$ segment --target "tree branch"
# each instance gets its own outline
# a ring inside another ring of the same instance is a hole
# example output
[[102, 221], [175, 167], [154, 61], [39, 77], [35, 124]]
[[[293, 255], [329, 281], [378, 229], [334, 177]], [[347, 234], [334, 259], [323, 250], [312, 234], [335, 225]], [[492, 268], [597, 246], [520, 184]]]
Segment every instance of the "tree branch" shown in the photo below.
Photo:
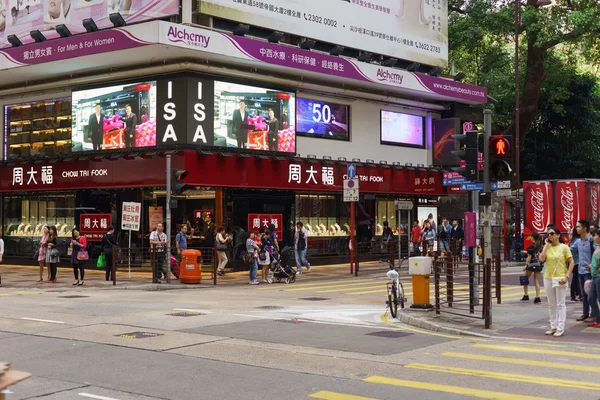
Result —
[[553, 47], [561, 43], [570, 42], [576, 41], [586, 34], [596, 34], [596, 35], [600, 34], [600, 29], [593, 31], [587, 31], [583, 30], [577, 31], [572, 31], [562, 35], [552, 40], [547, 41], [543, 43], [540, 47], [545, 50], [551, 49]]

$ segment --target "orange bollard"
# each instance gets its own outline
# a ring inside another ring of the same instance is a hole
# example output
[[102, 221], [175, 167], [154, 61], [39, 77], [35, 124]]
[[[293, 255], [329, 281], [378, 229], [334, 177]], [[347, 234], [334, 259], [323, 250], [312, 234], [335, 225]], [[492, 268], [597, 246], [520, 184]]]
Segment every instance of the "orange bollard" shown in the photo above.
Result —
[[412, 275], [413, 293], [413, 304], [416, 305], [423, 306], [430, 305], [430, 275]]
[[202, 256], [201, 251], [197, 250], [185, 250], [181, 252], [182, 258], [180, 269], [180, 275], [179, 279], [181, 283], [190, 284], [200, 284], [202, 276], [201, 275], [201, 263], [198, 259]]

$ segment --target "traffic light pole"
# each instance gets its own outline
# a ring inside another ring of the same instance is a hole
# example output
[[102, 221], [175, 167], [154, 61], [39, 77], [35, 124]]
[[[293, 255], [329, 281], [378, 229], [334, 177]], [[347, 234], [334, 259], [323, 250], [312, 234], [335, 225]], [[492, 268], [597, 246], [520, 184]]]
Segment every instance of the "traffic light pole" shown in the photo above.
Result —
[[171, 176], [172, 173], [171, 168], [171, 155], [166, 155], [166, 228], [167, 242], [165, 255], [165, 259], [162, 264], [166, 263], [166, 271], [167, 283], [170, 283], [170, 267], [171, 245], [171, 204], [170, 206], [171, 198], [171, 191], [172, 187]]
[[[489, 144], [491, 136], [492, 122], [492, 111], [486, 108], [484, 111], [484, 185], [484, 191], [491, 197], [490, 170], [490, 148]], [[483, 214], [482, 216], [484, 244], [483, 249], [483, 262], [487, 258], [491, 258], [492, 251], [491, 240], [491, 220], [490, 222], [491, 206], [483, 206]]]

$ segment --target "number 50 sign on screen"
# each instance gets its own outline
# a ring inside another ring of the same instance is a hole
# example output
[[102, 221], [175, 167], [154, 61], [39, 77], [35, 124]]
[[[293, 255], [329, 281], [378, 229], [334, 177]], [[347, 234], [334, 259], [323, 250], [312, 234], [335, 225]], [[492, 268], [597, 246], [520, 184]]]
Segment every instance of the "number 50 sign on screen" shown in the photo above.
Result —
[[323, 101], [301, 98], [297, 98], [297, 136], [304, 136], [319, 137], [342, 140], [349, 140], [349, 106]]

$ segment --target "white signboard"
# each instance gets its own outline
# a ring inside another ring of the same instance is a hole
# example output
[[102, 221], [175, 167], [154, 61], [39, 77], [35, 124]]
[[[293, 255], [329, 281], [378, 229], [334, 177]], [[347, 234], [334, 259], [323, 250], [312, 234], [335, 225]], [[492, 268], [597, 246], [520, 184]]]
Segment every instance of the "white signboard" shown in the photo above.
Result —
[[201, 5], [201, 13], [271, 29], [312, 38], [318, 40], [425, 64], [446, 67], [448, 54], [448, 25], [447, 0], [342, 0], [301, 0], [267, 0], [263, 1], [249, 0], [202, 0]]
[[496, 195], [502, 197], [510, 197], [512, 194], [512, 190], [510, 189], [500, 189], [495, 191]]
[[414, 205], [412, 201], [397, 201], [396, 204], [396, 209], [399, 210], [412, 210]]
[[505, 180], [507, 181], [499, 181], [497, 182], [498, 186], [498, 189], [511, 189], [511, 181], [509, 180]]
[[122, 206], [122, 210], [121, 229], [123, 230], [140, 231], [141, 209], [141, 203], [131, 202], [123, 202]]
[[359, 179], [344, 179], [343, 188], [343, 202], [359, 202]]

